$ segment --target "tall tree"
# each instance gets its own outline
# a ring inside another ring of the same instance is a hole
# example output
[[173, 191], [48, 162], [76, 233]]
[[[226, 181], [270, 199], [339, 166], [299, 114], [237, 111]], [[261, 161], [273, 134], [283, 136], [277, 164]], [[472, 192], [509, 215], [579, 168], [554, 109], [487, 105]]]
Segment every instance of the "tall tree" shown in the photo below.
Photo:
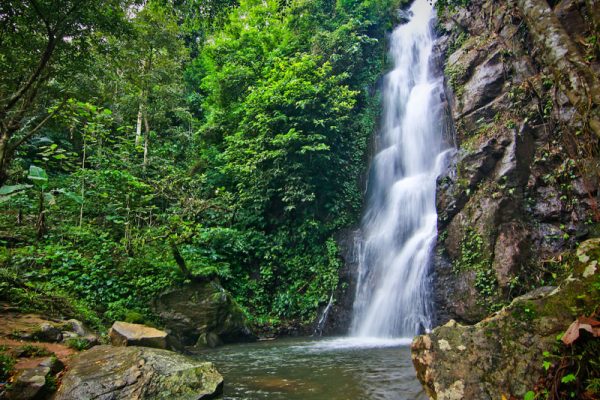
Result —
[[37, 133], [49, 121], [77, 75], [81, 73], [89, 60], [90, 37], [98, 32], [107, 31], [115, 32], [121, 29], [125, 20], [126, 0], [7, 0], [0, 3], [0, 187], [8, 178], [8, 167], [17, 149]]

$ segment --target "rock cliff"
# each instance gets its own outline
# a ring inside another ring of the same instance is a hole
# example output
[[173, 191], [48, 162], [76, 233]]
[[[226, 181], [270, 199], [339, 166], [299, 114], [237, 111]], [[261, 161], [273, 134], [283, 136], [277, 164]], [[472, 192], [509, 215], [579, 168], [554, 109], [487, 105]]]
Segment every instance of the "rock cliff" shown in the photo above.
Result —
[[[436, 258], [436, 300], [439, 325], [451, 319], [473, 324], [532, 288], [555, 283], [560, 267], [560, 253], [573, 248], [580, 240], [598, 235], [598, 140], [589, 125], [563, 92], [558, 73], [545, 59], [545, 52], [532, 33], [518, 6], [512, 2], [470, 1], [468, 7], [448, 10], [440, 17], [439, 30], [443, 33], [439, 50], [446, 54], [445, 71], [458, 151], [449, 172], [440, 178], [438, 188], [439, 237]], [[554, 9], [557, 19], [570, 28], [571, 43], [585, 43], [596, 32], [590, 2], [562, 1]], [[576, 54], [589, 60], [587, 69], [597, 71], [596, 50], [581, 45]], [[574, 21], [581, 21], [576, 30], [573, 26]]]
[[[413, 344], [413, 357], [419, 378], [433, 399], [492, 399], [520, 397], [531, 391], [550, 374], [560, 383], [566, 372], [552, 371], [560, 364], [544, 360], [543, 354], [555, 350], [556, 339], [578, 315], [597, 315], [599, 303], [596, 290], [598, 279], [595, 269], [584, 277], [585, 264], [570, 255], [586, 240], [600, 236], [599, 189], [600, 162], [597, 130], [599, 53], [597, 34], [599, 23], [598, 2], [580, 0], [499, 2], [488, 0], [444, 1], [445, 9], [438, 17], [439, 51], [443, 56], [449, 106], [449, 125], [453, 126], [457, 151], [448, 172], [439, 178], [437, 199], [439, 234], [434, 263], [434, 277], [437, 328], [431, 333], [417, 338]], [[590, 240], [583, 248], [599, 245], [597, 240]], [[583, 386], [572, 393], [585, 393]]]

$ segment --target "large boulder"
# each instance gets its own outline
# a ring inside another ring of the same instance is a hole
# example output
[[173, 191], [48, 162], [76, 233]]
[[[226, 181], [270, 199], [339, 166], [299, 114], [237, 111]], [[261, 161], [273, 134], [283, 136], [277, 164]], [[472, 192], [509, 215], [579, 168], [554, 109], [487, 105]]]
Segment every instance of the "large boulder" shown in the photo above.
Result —
[[27, 400], [37, 398], [42, 393], [46, 383], [46, 377], [51, 373], [51, 368], [44, 366], [39, 366], [37, 367], [29, 368], [22, 371], [18, 374], [10, 388], [6, 394], [6, 398], [9, 400]]
[[416, 337], [412, 345], [412, 356], [418, 377], [430, 397], [437, 400], [464, 399], [487, 400], [505, 398], [522, 398], [545, 374], [543, 367], [543, 352], [552, 351], [557, 335], [564, 332], [575, 319], [587, 309], [594, 309], [600, 302], [599, 291], [594, 287], [600, 275], [600, 239], [595, 239], [582, 243], [577, 252], [577, 258], [570, 261], [575, 270], [558, 288], [542, 287], [514, 300], [511, 304], [492, 316], [472, 326], [461, 325], [453, 321], [435, 329], [429, 334]]
[[114, 323], [109, 332], [111, 343], [115, 346], [142, 346], [163, 349], [167, 349], [167, 332], [143, 325], [118, 321]]
[[141, 347], [126, 347], [98, 346], [79, 354], [71, 363], [54, 400], [73, 400], [88, 399], [107, 400], [170, 399], [193, 400], [214, 398], [222, 392], [223, 379], [211, 362], [203, 362], [166, 350]]
[[251, 341], [256, 339], [247, 325], [246, 319], [244, 314], [230, 294], [215, 282], [193, 282], [180, 288], [176, 288], [161, 294], [155, 302], [154, 307], [173, 339], [170, 343], [176, 347], [197, 345], [213, 347], [222, 343], [228, 343], [246, 341]]

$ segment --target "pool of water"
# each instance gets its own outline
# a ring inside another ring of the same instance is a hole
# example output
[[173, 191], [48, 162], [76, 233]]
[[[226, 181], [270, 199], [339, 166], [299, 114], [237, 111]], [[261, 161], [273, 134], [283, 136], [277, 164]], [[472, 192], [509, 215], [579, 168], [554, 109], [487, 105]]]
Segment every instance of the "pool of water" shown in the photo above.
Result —
[[196, 355], [200, 358], [213, 362], [224, 377], [225, 382], [223, 399], [234, 400], [300, 400], [346, 400], [350, 399], [373, 400], [423, 400], [427, 399], [415, 375], [410, 356], [410, 339], [362, 339], [347, 338], [329, 339], [293, 338], [247, 344], [231, 345], [203, 351]]

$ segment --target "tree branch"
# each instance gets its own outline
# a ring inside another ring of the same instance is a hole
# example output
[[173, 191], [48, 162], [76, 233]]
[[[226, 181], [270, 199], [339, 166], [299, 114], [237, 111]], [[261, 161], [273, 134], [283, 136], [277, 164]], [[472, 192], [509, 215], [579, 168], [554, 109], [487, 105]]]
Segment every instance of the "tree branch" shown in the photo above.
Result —
[[69, 99], [64, 99], [58, 106], [41, 121], [30, 131], [25, 135], [17, 141], [9, 145], [9, 151], [13, 151], [24, 143], [36, 134], [58, 111], [62, 109], [68, 100]]
[[56, 46], [57, 41], [55, 37], [50, 37], [40, 60], [36, 68], [29, 78], [11, 97], [0, 113], [0, 119], [4, 119], [6, 115], [17, 103], [37, 81], [50, 60]]

